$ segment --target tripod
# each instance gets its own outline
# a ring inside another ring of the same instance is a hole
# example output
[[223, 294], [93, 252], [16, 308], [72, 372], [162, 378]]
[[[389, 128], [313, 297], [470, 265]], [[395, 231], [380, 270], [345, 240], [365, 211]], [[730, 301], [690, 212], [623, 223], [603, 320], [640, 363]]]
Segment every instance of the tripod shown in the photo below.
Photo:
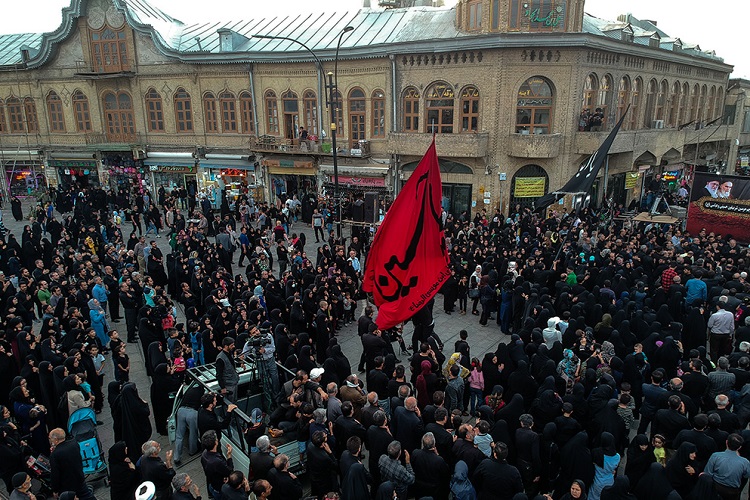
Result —
[[663, 212], [660, 212], [659, 207], [663, 203], [666, 209], [663, 213], [669, 214], [670, 216], [673, 215], [671, 209], [666, 201], [665, 196], [663, 192], [659, 192], [657, 195], [651, 208], [649, 211], [650, 216], [660, 215]]

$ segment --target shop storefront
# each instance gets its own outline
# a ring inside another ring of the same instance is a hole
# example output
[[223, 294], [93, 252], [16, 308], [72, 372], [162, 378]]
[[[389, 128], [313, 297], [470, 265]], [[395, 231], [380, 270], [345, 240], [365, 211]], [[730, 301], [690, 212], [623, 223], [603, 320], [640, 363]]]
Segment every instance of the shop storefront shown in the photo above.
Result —
[[100, 181], [98, 167], [98, 161], [93, 159], [60, 159], [52, 157], [49, 161], [49, 168], [56, 172], [59, 185], [62, 189], [91, 187], [93, 188], [101, 186]]
[[281, 200], [285, 200], [296, 194], [300, 200], [304, 194], [318, 191], [317, 172], [312, 161], [308, 160], [267, 159], [262, 162], [269, 174], [269, 187], [272, 201]]
[[208, 197], [215, 209], [219, 208], [221, 201], [220, 192], [227, 187], [229, 196], [228, 200], [230, 204], [242, 193], [246, 192], [260, 202], [263, 195], [258, 188], [254, 161], [250, 162], [248, 158], [234, 155], [214, 155], [208, 154], [205, 159], [200, 160], [200, 172], [198, 186]]
[[3, 187], [3, 191], [7, 187], [11, 195], [20, 196], [26, 196], [35, 194], [36, 190], [47, 186], [44, 165], [37, 151], [12, 150], [14, 151], [0, 151], [0, 163], [4, 172]]
[[102, 177], [102, 181], [112, 189], [116, 191], [123, 190], [127, 191], [132, 188], [140, 190], [146, 187], [146, 180], [148, 177], [142, 160], [135, 160], [131, 151], [125, 152], [102, 152], [101, 157], [103, 168]]

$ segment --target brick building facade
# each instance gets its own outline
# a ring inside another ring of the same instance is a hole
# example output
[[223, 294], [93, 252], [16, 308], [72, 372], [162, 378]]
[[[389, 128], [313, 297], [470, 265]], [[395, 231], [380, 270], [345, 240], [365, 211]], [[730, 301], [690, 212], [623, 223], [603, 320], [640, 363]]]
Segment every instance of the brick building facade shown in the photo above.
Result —
[[[256, 185], [259, 198], [331, 187], [330, 121], [326, 96], [327, 73], [333, 70], [337, 44], [341, 42], [337, 70], [340, 181], [345, 192], [377, 191], [393, 197], [425, 151], [434, 131], [443, 174], [445, 205], [452, 212], [530, 204], [542, 193], [561, 186], [598, 145], [629, 104], [631, 110], [609, 156], [607, 184], [616, 201], [627, 202], [635, 196], [644, 176], [688, 163], [727, 163], [741, 131], [745, 97], [728, 80], [732, 68], [715, 55], [663, 33], [654, 23], [624, 16], [612, 23], [584, 14], [584, 0], [461, 0], [454, 8], [367, 9], [335, 16], [319, 14], [282, 19], [187, 25], [145, 3], [116, 0], [71, 0], [60, 27], [50, 34], [0, 35], [0, 155], [12, 192], [31, 190], [37, 182], [120, 185], [138, 180], [151, 184], [207, 186], [235, 181]], [[603, 123], [592, 130], [579, 130], [580, 111], [601, 109]], [[293, 41], [252, 38], [256, 34], [290, 37], [307, 44], [319, 59], [320, 65]], [[319, 140], [300, 141], [301, 126]], [[626, 175], [642, 171], [635, 188]], [[595, 199], [602, 198], [604, 179], [596, 185]]]

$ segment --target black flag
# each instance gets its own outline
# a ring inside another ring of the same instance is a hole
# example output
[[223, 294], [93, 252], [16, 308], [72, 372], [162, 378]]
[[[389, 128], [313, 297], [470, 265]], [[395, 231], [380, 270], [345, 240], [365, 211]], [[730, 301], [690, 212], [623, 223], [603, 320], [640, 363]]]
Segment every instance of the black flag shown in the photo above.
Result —
[[576, 173], [561, 189], [551, 192], [540, 198], [537, 202], [535, 211], [540, 212], [550, 205], [560, 200], [565, 194], [572, 194], [576, 195], [589, 193], [600, 169], [606, 159], [609, 150], [623, 122], [629, 108], [629, 106], [601, 146], [581, 165]]

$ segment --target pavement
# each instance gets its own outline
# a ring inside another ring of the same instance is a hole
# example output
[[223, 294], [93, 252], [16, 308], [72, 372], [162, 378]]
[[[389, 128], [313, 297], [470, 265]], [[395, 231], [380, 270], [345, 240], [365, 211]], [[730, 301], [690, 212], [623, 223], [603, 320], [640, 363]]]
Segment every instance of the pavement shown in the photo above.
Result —
[[[494, 321], [490, 321], [487, 327], [479, 326], [479, 316], [472, 316], [470, 310], [465, 316], [455, 312], [449, 315], [444, 312], [442, 306], [442, 296], [438, 295], [434, 309], [435, 330], [439, 335], [445, 346], [444, 353], [446, 357], [453, 353], [452, 347], [459, 338], [459, 332], [463, 329], [468, 331], [472, 355], [481, 359], [486, 352], [495, 351], [499, 343], [509, 341], [509, 336], [502, 333]], [[150, 381], [145, 371], [144, 357], [139, 344], [126, 344], [131, 364], [130, 380], [136, 384], [142, 397], [148, 400]], [[338, 333], [338, 341], [354, 370], [363, 351], [355, 322], [342, 328]], [[177, 472], [187, 472], [199, 486], [203, 498], [208, 498], [205, 479], [200, 462], [200, 454], [191, 457], [185, 452], [180, 466], [175, 466]], [[114, 443], [113, 421], [107, 403], [98, 417], [104, 424], [98, 427], [99, 437], [106, 453]], [[312, 228], [308, 225], [299, 222], [293, 224], [289, 232], [304, 232], [307, 238], [306, 252], [310, 255], [315, 255], [320, 244], [316, 244]], [[9, 204], [5, 203], [2, 212], [5, 227], [19, 238], [24, 226], [28, 221], [15, 221], [12, 216]], [[100, 500], [110, 500], [109, 488], [104, 485], [103, 480], [92, 483], [95, 496]], [[155, 434], [151, 437], [160, 443], [164, 454], [171, 447], [168, 437]], [[410, 322], [404, 327], [403, 336], [407, 346], [411, 345], [413, 327]], [[171, 252], [167, 238], [163, 237], [155, 240], [165, 255]], [[111, 323], [110, 327], [119, 331], [122, 339], [126, 336], [124, 319], [117, 323]], [[106, 371], [104, 387], [114, 378], [111, 368]], [[23, 203], [23, 213], [27, 214], [33, 200], [27, 198]], [[178, 323], [185, 320], [183, 308], [178, 304]], [[357, 308], [357, 318], [361, 315], [366, 303], [361, 300]], [[347, 225], [343, 227], [343, 234], [349, 242], [350, 229]], [[123, 224], [123, 232], [126, 238], [131, 228], [131, 224]], [[408, 359], [404, 356], [399, 356], [404, 365], [408, 365]], [[398, 353], [398, 346], [394, 344], [394, 349]], [[278, 274], [278, 265], [273, 269]], [[107, 357], [111, 367], [111, 356]], [[236, 251], [235, 260], [240, 255]], [[152, 428], [155, 428], [152, 415]], [[55, 216], [59, 218], [60, 214], [56, 212]]]

